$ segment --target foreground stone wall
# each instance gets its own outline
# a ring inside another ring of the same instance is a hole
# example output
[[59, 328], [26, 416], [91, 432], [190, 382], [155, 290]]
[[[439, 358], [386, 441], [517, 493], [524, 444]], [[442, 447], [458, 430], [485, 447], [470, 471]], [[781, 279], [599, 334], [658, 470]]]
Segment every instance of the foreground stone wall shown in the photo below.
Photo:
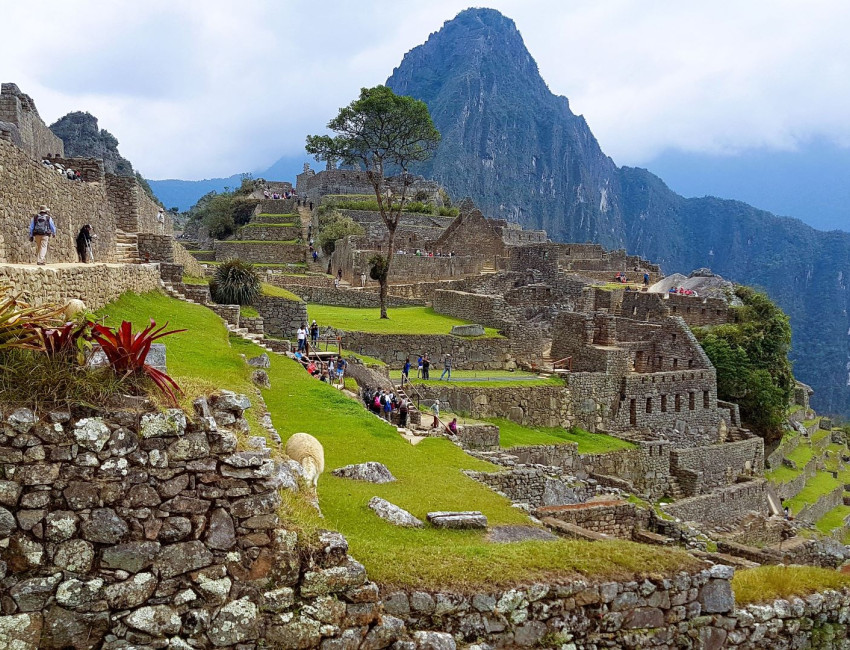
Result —
[[66, 304], [71, 298], [83, 300], [89, 310], [96, 310], [117, 299], [125, 292], [144, 293], [159, 289], [160, 274], [156, 264], [127, 265], [97, 263], [84, 266], [79, 265], [31, 267], [9, 266], [0, 265], [0, 285], [9, 285], [17, 292], [23, 292], [27, 299], [37, 304], [49, 303]]
[[487, 643], [499, 648], [543, 647], [594, 650], [602, 648], [697, 648], [701, 649], [740, 648], [744, 650], [802, 648], [844, 648], [848, 646], [846, 621], [850, 592], [831, 592], [735, 609], [730, 582], [732, 568], [719, 565], [692, 575], [683, 572], [669, 579], [653, 578], [625, 583], [609, 582], [596, 585], [580, 579], [564, 584], [539, 583], [528, 587], [461, 594], [408, 590], [387, 592], [382, 600], [386, 611], [403, 619], [411, 628], [424, 627], [448, 631], [463, 643]]

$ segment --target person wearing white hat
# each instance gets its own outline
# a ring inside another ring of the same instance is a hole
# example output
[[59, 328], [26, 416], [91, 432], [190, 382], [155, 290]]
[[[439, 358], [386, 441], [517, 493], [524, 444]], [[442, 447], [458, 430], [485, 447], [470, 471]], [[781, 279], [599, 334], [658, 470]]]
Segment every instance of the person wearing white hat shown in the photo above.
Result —
[[37, 214], [33, 216], [29, 226], [29, 237], [31, 242], [35, 241], [37, 256], [37, 265], [44, 265], [45, 263], [50, 237], [56, 235], [56, 229], [48, 207], [45, 205], [41, 205]]

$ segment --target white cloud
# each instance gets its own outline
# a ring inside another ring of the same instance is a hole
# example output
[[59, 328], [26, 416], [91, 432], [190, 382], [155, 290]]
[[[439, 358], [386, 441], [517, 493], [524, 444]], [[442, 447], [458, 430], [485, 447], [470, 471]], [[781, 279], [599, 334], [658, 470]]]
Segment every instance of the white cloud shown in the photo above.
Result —
[[[434, 0], [427, 4], [379, 0], [366, 3], [245, 0], [237, 4], [223, 0], [74, 3], [52, 0], [32, 0], [3, 8], [9, 26], [0, 42], [3, 81], [13, 81], [34, 98], [44, 119], [49, 122], [72, 110], [88, 110], [121, 141], [121, 152], [150, 178], [226, 176], [243, 170], [263, 168], [281, 156], [302, 153], [305, 133], [320, 131], [338, 107], [353, 99], [360, 87], [383, 82], [407, 52], [468, 4], [457, 0]], [[514, 19], [552, 92], [569, 96], [574, 112], [583, 113], [604, 149], [620, 164], [640, 164], [667, 147], [698, 151], [731, 152], [756, 147], [788, 149], [817, 134], [850, 145], [850, 38], [850, 4], [835, 0], [687, 3], [671, 0], [571, 0], [495, 0], [489, 4]]]

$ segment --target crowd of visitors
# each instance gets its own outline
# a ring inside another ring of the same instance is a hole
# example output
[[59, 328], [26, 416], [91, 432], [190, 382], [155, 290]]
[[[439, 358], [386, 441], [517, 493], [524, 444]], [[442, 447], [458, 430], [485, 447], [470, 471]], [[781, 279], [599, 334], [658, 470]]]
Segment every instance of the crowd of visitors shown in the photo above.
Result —
[[393, 390], [375, 389], [365, 387], [362, 392], [362, 396], [365, 406], [372, 412], [391, 423], [394, 412], [398, 414], [398, 425], [402, 427], [406, 427], [410, 410], [410, 403], [408, 397], [396, 394]]
[[297, 196], [296, 191], [285, 191], [282, 193], [275, 192], [271, 192], [270, 193], [268, 189], [264, 189], [263, 194], [264, 198], [267, 199], [278, 200], [296, 198]]
[[41, 164], [45, 167], [53, 170], [70, 180], [82, 181], [82, 177], [81, 172], [65, 166], [57, 162], [53, 162], [48, 159], [43, 159]]
[[686, 289], [683, 287], [671, 287], [668, 291], [669, 294], [685, 295], [687, 296], [698, 297], [698, 293], [694, 290]]

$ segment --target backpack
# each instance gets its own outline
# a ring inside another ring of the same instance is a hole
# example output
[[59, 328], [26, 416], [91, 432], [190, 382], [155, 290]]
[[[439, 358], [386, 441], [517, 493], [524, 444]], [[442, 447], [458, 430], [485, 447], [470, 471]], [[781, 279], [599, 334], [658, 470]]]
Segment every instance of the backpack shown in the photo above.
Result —
[[374, 399], [374, 407], [376, 408], [380, 408], [381, 404], [381, 397], [377, 395], [376, 395]]
[[40, 213], [33, 217], [33, 235], [51, 235], [50, 223], [50, 219], [49, 215]]

